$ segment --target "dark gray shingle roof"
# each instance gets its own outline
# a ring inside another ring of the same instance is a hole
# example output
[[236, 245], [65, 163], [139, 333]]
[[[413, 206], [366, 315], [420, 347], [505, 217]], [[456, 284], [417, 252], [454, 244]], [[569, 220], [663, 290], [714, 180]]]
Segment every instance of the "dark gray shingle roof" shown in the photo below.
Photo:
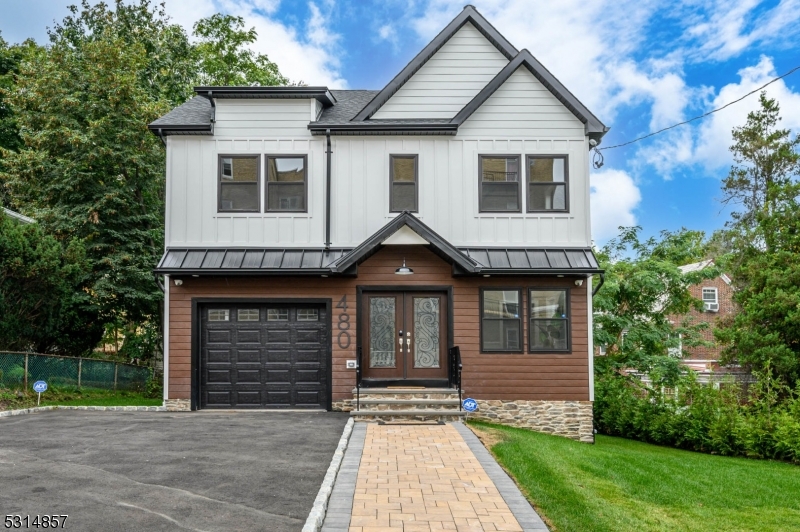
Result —
[[170, 112], [154, 121], [149, 126], [151, 129], [160, 126], [211, 126], [212, 109], [209, 100], [204, 97], [196, 96], [171, 111]]
[[380, 92], [376, 90], [332, 90], [331, 92], [337, 100], [336, 104], [330, 107], [324, 109], [317, 123], [336, 123], [336, 124], [348, 122], [366, 105]]

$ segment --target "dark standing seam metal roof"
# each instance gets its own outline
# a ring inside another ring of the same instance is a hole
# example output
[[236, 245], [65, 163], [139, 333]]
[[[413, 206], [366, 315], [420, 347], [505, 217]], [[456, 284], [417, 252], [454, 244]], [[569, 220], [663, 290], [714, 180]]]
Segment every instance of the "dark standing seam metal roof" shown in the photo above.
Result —
[[505, 272], [510, 273], [544, 273], [551, 272], [560, 274], [579, 273], [600, 273], [601, 271], [592, 250], [587, 248], [459, 248], [460, 251], [478, 263], [479, 273]]
[[321, 248], [306, 249], [280, 248], [204, 248], [202, 249], [168, 249], [154, 272], [162, 274], [258, 274], [276, 273], [311, 274], [332, 273], [331, 265], [351, 250], [339, 249], [325, 250]]

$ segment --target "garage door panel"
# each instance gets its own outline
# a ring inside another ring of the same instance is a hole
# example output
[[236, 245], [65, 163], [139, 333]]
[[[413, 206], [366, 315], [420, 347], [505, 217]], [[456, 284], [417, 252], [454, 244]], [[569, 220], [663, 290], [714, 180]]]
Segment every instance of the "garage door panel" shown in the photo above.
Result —
[[231, 384], [231, 371], [227, 369], [221, 369], [209, 368], [207, 371], [208, 379], [207, 377], [207, 382], [212, 383], [218, 383]]
[[253, 406], [260, 406], [262, 403], [262, 391], [236, 391], [236, 405]]
[[206, 393], [207, 405], [210, 406], [231, 406], [231, 397], [232, 395], [230, 391], [210, 391], [210, 390]]
[[231, 357], [231, 349], [210, 349], [206, 351], [208, 352], [207, 359], [209, 363], [222, 363], [229, 364]]
[[273, 350], [271, 349], [267, 351], [266, 357], [267, 363], [291, 363], [291, 353], [287, 350]]
[[242, 344], [246, 344], [250, 343], [255, 344], [260, 344], [260, 332], [258, 329], [252, 330], [253, 329], [247, 330], [241, 329], [237, 331], [237, 343]]
[[328, 390], [329, 334], [325, 309], [318, 305], [258, 305], [245, 303], [241, 304], [213, 304], [213, 320], [209, 321], [208, 307], [201, 308], [201, 380], [201, 407], [224, 408], [289, 408], [294, 407], [323, 408], [327, 405]]
[[259, 350], [247, 350], [239, 349], [237, 354], [237, 358], [239, 363], [254, 363], [261, 364], [261, 355]]
[[266, 332], [266, 344], [290, 344], [291, 340], [291, 335], [289, 329], [267, 329]]
[[236, 374], [236, 384], [243, 384], [248, 383], [261, 384], [261, 369], [237, 369]]
[[208, 343], [213, 344], [218, 344], [222, 343], [227, 344], [233, 343], [231, 342], [232, 336], [232, 332], [228, 330], [209, 329], [207, 332], [207, 339]]
[[305, 343], [322, 344], [323, 340], [322, 336], [323, 334], [323, 330], [317, 329], [297, 329], [297, 343]]
[[298, 349], [296, 352], [295, 360], [297, 364], [308, 363], [317, 363], [317, 365], [324, 355], [322, 349], [311, 350], [305, 349]]

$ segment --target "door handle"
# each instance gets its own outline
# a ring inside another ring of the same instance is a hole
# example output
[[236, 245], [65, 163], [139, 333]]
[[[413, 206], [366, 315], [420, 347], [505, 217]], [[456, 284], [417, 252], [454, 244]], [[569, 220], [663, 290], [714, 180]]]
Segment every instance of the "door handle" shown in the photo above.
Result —
[[401, 337], [399, 340], [399, 344], [402, 349], [403, 344], [403, 340]]
[[[410, 349], [410, 338], [407, 338], [406, 340], [406, 344]], [[402, 339], [401, 342], [402, 344]]]

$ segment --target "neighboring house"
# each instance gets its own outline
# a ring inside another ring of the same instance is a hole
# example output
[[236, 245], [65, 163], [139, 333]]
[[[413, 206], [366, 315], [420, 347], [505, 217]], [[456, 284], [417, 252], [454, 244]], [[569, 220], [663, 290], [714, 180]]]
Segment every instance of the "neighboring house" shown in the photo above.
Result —
[[17, 222], [25, 225], [35, 223], [35, 220], [31, 218], [6, 208], [2, 208], [3, 212], [5, 216], [7, 216], [13, 220]]
[[[722, 349], [716, 342], [714, 335], [714, 331], [720, 321], [733, 315], [736, 310], [733, 300], [734, 290], [729, 277], [724, 273], [714, 278], [708, 279], [689, 288], [692, 296], [703, 301], [703, 310], [691, 310], [686, 316], [673, 316], [672, 321], [677, 325], [688, 316], [692, 323], [707, 323], [708, 327], [701, 332], [701, 338], [712, 345], [708, 346], [681, 346], [684, 362], [689, 367], [699, 372], [700, 380], [708, 380], [714, 375], [720, 376], [727, 375], [733, 376], [740, 380], [747, 380], [748, 374], [739, 368], [721, 366], [719, 362]], [[678, 268], [684, 273], [699, 271], [714, 265], [711, 259], [682, 266]]]
[[165, 402], [170, 409], [243, 408], [313, 408], [353, 410], [357, 384], [361, 417], [402, 405], [395, 418], [447, 404], [458, 412], [454, 346], [461, 351], [464, 396], [476, 399], [482, 416], [592, 442], [591, 276], [602, 273], [591, 250], [589, 199], [589, 153], [608, 129], [526, 50], [519, 51], [469, 5], [382, 90], [330, 90], [325, 87], [196, 87], [197, 96], [148, 126], [167, 146], [166, 251], [155, 272], [165, 276]]

